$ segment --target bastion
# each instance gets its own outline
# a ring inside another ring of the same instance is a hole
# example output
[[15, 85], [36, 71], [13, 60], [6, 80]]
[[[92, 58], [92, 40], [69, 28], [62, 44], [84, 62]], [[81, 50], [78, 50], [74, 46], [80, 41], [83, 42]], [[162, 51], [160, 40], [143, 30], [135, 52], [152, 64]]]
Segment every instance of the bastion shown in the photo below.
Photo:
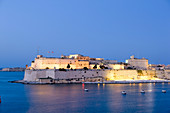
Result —
[[90, 70], [61, 70], [63, 71], [56, 69], [40, 69], [38, 70], [25, 70], [25, 73], [24, 78], [22, 82], [25, 83], [46, 84], [51, 83], [49, 84], [62, 83], [127, 83], [132, 82], [136, 83], [147, 82], [166, 82], [164, 81], [169, 82], [169, 81], [163, 79], [159, 79], [164, 76], [161, 72], [153, 70], [108, 70], [94, 70], [96, 69]]

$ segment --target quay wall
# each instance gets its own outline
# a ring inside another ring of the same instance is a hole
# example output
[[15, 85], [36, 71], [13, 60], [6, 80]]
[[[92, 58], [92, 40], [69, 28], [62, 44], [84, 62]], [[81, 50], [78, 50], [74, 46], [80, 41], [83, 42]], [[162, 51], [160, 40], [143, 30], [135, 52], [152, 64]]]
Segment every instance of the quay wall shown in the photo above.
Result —
[[[161, 72], [157, 72], [153, 70], [78, 70], [74, 71], [74, 70], [61, 71], [53, 69], [48, 69], [46, 70], [25, 70], [24, 81], [37, 81], [41, 78], [50, 78], [58, 80], [75, 79], [92, 78], [99, 77], [104, 78], [102, 79], [106, 81], [113, 80], [146, 80], [153, 79], [157, 74], [162, 77]], [[169, 72], [170, 74], [170, 71]]]

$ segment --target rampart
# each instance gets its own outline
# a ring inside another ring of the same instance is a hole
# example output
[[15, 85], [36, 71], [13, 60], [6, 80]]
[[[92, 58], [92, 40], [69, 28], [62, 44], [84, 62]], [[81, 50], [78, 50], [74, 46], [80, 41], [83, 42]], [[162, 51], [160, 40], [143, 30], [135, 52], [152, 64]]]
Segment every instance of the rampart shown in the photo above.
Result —
[[[53, 69], [48, 69], [46, 70], [26, 70], [25, 72], [24, 81], [33, 82], [35, 81], [40, 82], [40, 81], [47, 82], [61, 83], [76, 82], [94, 82], [101, 81], [99, 82], [105, 81], [124, 80], [154, 80], [160, 78], [165, 78], [169, 79], [170, 78], [170, 74], [166, 74], [169, 73], [170, 73], [170, 69], [169, 71], [164, 71], [146, 70], [75, 70], [69, 70], [61, 71]], [[41, 80], [42, 79], [44, 80]]]

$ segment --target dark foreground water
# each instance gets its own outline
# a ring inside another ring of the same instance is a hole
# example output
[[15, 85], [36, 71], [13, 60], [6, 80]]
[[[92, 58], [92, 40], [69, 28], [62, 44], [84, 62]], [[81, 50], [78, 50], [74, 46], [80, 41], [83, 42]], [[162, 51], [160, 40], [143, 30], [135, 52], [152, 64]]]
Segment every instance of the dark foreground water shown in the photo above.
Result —
[[[80, 84], [68, 84], [46, 85], [26, 85], [15, 83], [10, 83], [7, 81], [22, 79], [24, 74], [23, 72], [0, 72], [0, 95], [2, 98], [2, 102], [0, 105], [0, 113], [27, 113], [25, 112], [32, 113], [64, 113], [71, 112], [75, 113], [80, 112], [86, 113], [91, 112], [97, 113], [98, 112], [105, 113], [103, 112], [111, 113], [109, 112], [120, 113], [125, 113], [123, 112], [132, 113], [136, 112], [147, 113], [155, 112], [158, 113], [170, 113], [170, 84], [111, 84], [84, 84], [86, 85]], [[126, 90], [127, 95], [122, 95], [120, 91]], [[142, 88], [147, 92], [144, 94], [139, 93]], [[90, 92], [84, 92], [83, 88], [88, 88]], [[167, 93], [163, 94], [161, 91], [163, 89], [167, 90]]]

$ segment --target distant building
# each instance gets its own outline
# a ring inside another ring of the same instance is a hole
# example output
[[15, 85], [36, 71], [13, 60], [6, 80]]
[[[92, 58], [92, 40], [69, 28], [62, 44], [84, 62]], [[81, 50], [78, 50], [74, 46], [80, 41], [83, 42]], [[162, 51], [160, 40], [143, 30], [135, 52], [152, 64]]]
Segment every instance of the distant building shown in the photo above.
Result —
[[144, 69], [144, 70], [148, 69], [148, 60], [144, 58], [140, 59], [136, 58], [133, 56], [131, 56], [130, 59], [126, 60], [126, 64], [127, 63], [134, 68], [139, 69]]
[[21, 71], [25, 71], [25, 68], [17, 67], [13, 68], [4, 68], [0, 71], [7, 71], [12, 72]]

